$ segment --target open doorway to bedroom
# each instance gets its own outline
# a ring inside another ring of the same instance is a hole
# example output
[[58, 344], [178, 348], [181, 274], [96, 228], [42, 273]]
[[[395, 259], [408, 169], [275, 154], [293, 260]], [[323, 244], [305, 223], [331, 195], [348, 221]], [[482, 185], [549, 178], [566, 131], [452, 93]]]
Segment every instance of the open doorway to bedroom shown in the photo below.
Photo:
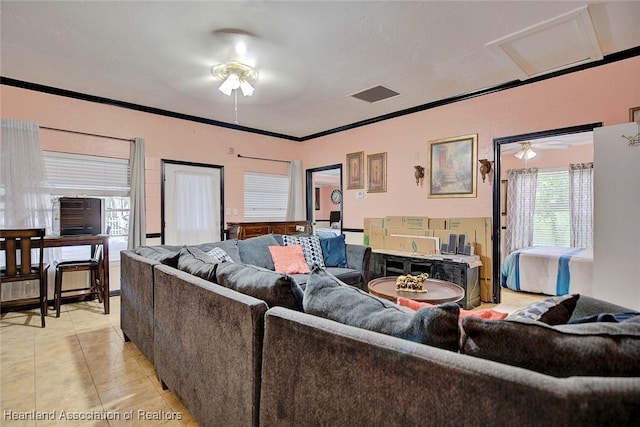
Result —
[[[586, 175], [593, 166], [593, 129], [602, 126], [601, 122], [494, 139], [493, 252], [493, 301], [500, 303], [500, 292], [503, 285], [514, 290], [553, 295], [567, 293], [569, 286], [568, 275], [559, 270], [555, 274], [537, 271], [535, 281], [530, 279], [533, 274], [519, 269], [519, 265], [514, 266], [509, 254], [519, 262], [521, 257], [515, 256], [518, 250], [555, 254], [549, 262], [555, 267], [562, 256], [568, 273], [569, 259], [582, 257], [584, 251], [578, 251], [578, 247], [590, 247], [584, 254], [586, 263], [591, 263], [588, 253], [592, 253], [592, 212], [592, 194], [582, 208], [570, 199], [577, 189], [574, 180], [583, 169]], [[590, 192], [587, 183], [583, 191]], [[588, 274], [590, 264], [583, 274]], [[545, 261], [535, 259], [539, 264]]]
[[315, 232], [320, 232], [339, 235], [342, 231], [343, 218], [342, 187], [342, 164], [336, 164], [306, 170], [306, 185], [307, 219], [313, 224]]

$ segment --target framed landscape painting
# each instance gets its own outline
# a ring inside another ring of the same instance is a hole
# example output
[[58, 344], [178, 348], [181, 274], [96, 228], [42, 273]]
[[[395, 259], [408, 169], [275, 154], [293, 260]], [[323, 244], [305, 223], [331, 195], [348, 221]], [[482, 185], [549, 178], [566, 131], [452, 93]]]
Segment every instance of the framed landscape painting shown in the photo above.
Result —
[[428, 198], [437, 198], [477, 197], [477, 134], [456, 137], [429, 141], [427, 152], [427, 164], [429, 168], [428, 178]]

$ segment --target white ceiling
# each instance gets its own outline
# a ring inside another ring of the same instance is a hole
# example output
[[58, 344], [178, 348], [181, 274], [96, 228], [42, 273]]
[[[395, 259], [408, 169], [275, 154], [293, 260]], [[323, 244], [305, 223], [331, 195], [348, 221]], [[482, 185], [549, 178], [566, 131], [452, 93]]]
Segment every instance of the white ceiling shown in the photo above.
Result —
[[[225, 1], [119, 2], [5, 1], [0, 2], [1, 22], [0, 76], [4, 77], [232, 124], [235, 119], [233, 97], [223, 96], [210, 72], [212, 66], [233, 58], [257, 67], [260, 73], [253, 97], [238, 96], [238, 125], [299, 139], [451, 97], [473, 92], [562, 67], [640, 46], [640, 1], [596, 2], [573, 21], [568, 16], [559, 27], [546, 22], [588, 4], [582, 1], [326, 1]], [[381, 84], [402, 94], [397, 97], [370, 105], [349, 95]], [[246, 53], [235, 52], [238, 41], [246, 43]]]

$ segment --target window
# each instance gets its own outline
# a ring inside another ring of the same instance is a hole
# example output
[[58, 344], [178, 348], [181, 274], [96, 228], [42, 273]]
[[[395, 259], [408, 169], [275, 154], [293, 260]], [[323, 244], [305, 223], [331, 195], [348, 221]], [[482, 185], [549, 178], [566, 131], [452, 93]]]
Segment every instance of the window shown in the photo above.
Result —
[[568, 170], [548, 170], [538, 171], [533, 231], [533, 245], [570, 247], [570, 193], [569, 174]]
[[252, 172], [244, 172], [244, 219], [256, 221], [282, 221], [286, 220], [289, 185], [288, 175], [282, 175]]
[[[130, 210], [130, 182], [129, 163], [127, 159], [117, 159], [105, 157], [70, 154], [66, 153], [44, 152], [44, 160], [47, 173], [47, 179], [53, 199], [63, 196], [76, 196], [99, 197], [105, 200], [105, 230], [109, 230], [110, 237], [110, 261], [119, 260], [119, 252], [127, 248], [128, 232], [128, 222]], [[62, 254], [64, 259], [83, 258], [90, 256], [88, 247], [64, 247]]]

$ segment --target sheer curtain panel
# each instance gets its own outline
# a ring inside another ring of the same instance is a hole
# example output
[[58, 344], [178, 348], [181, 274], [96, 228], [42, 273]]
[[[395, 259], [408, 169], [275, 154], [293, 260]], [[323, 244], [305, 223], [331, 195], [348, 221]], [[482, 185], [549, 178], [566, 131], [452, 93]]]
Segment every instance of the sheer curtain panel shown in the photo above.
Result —
[[218, 203], [220, 199], [220, 188], [219, 181], [212, 175], [178, 171], [175, 175], [175, 190], [173, 194], [173, 210], [175, 217], [176, 234], [177, 240], [183, 244], [196, 244], [206, 242], [212, 242], [222, 240], [219, 234], [220, 222], [220, 209]]
[[[46, 177], [46, 171], [40, 144], [38, 123], [2, 118], [1, 123], [0, 152], [0, 228], [5, 229], [34, 228], [45, 228], [49, 235], [52, 230], [51, 202]], [[39, 286], [38, 281], [28, 281], [19, 283], [10, 283], [2, 286], [0, 297], [3, 301], [20, 298], [25, 298], [39, 293]], [[45, 254], [45, 262], [51, 261], [53, 254], [49, 249]], [[5, 265], [4, 250], [0, 254], [0, 265]], [[39, 261], [39, 257], [34, 257], [33, 262]]]
[[130, 165], [131, 181], [130, 188], [130, 209], [129, 226], [128, 249], [133, 249], [146, 243], [146, 223], [145, 216], [146, 212], [145, 203], [145, 141], [141, 138], [136, 138], [131, 144], [130, 153]]
[[506, 254], [508, 254], [518, 249], [531, 246], [533, 241], [533, 230], [538, 168], [528, 168], [526, 169], [513, 169], [508, 171], [507, 202]]
[[291, 160], [288, 168], [289, 180], [289, 188], [286, 219], [289, 221], [303, 220], [305, 212], [304, 210], [303, 195], [302, 161], [298, 160]]
[[570, 227], [571, 247], [580, 248], [589, 248], [593, 247], [593, 186], [594, 165], [591, 163], [570, 164], [569, 170], [570, 188]]

